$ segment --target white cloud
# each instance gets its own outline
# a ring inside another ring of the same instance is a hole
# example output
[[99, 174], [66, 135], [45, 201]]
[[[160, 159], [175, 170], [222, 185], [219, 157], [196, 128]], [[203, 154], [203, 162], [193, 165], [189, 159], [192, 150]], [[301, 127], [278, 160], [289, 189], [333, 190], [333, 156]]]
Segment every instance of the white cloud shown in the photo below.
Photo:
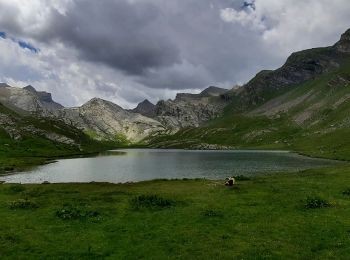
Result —
[[226, 22], [238, 23], [239, 24], [243, 26], [247, 26], [253, 28], [253, 29], [262, 30], [266, 29], [266, 26], [265, 26], [259, 13], [255, 11], [255, 8], [250, 7], [252, 6], [247, 6], [247, 7], [241, 10], [237, 10], [233, 8], [225, 8], [220, 11], [220, 15], [222, 19]]
[[332, 1], [324, 0], [292, 0], [288, 1], [274, 0], [256, 0], [254, 3], [254, 9], [249, 7], [241, 10], [236, 10], [232, 8], [228, 8], [222, 9], [220, 14], [222, 19], [226, 22], [239, 24], [243, 27], [250, 29], [261, 31], [262, 38], [267, 46], [274, 49], [276, 53], [281, 56], [285, 56], [295, 51], [320, 46], [325, 46], [334, 43], [336, 39], [340, 37], [340, 33], [350, 27], [350, 2], [347, 0], [336, 0]]

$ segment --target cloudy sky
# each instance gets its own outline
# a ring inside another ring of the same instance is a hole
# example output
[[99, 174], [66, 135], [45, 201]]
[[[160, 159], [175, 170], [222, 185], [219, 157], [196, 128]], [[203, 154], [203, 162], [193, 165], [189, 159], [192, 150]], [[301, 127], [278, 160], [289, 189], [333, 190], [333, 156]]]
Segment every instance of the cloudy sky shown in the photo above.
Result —
[[66, 106], [80, 105], [95, 96], [110, 100], [124, 107], [132, 107], [138, 102], [146, 98], [154, 102], [160, 99], [174, 98], [176, 92], [197, 92], [211, 85], [229, 88], [237, 84], [242, 84], [251, 78], [261, 69], [274, 69], [281, 65], [291, 52], [313, 47], [332, 45], [346, 29], [350, 28], [350, 4], [348, 0], [182, 0], [0, 0], [0, 81], [21, 87], [31, 84], [39, 90], [45, 90], [53, 93], [55, 99]]

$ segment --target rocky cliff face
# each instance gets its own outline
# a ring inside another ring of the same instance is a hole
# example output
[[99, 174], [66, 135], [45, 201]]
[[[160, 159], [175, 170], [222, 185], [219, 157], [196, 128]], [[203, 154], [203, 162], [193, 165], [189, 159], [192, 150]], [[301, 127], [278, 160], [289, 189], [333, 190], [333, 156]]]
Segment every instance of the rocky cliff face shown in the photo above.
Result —
[[13, 140], [20, 141], [30, 138], [40, 138], [49, 140], [53, 142], [58, 143], [64, 144], [72, 146], [80, 147], [80, 141], [81, 133], [76, 129], [68, 126], [58, 121], [52, 120], [48, 118], [38, 118], [35, 116], [19, 114], [5, 106], [0, 103], [0, 129], [13, 139]]
[[213, 119], [220, 115], [227, 104], [225, 100], [220, 97], [221, 94], [226, 92], [228, 90], [214, 87], [209, 87], [200, 93], [196, 94], [179, 93], [174, 100], [161, 101], [156, 104], [156, 115], [155, 119], [159, 121], [172, 133], [177, 132], [179, 129], [189, 127], [197, 127], [206, 121]]
[[32, 86], [28, 86], [24, 88], [20, 88], [12, 87], [4, 83], [0, 85], [0, 102], [4, 105], [20, 113], [26, 113], [39, 114], [43, 116], [48, 116], [53, 111], [58, 109], [63, 108], [63, 106], [53, 101], [50, 93], [44, 92], [37, 92]]
[[252, 80], [242, 87], [236, 90], [226, 94], [225, 98], [235, 100], [237, 109], [241, 110], [245, 110], [249, 107], [256, 106], [261, 104], [289, 89], [308, 80], [313, 79], [319, 75], [326, 73], [334, 69], [338, 68], [345, 58], [350, 56], [350, 29], [347, 32], [343, 34], [340, 41], [333, 46], [329, 47], [311, 49], [293, 53], [282, 67], [273, 71], [262, 71], [255, 76]]
[[92, 137], [96, 139], [106, 139], [112, 141], [118, 139], [125, 138], [131, 141], [135, 142], [139, 141], [148, 136], [165, 130], [161, 123], [155, 120], [136, 113], [132, 113], [127, 111], [113, 103], [102, 99], [95, 98], [82, 105], [84, 106], [73, 108], [67, 108], [60, 110], [58, 110], [55, 116], [62, 119], [67, 123], [85, 131], [87, 133]]
[[340, 41], [335, 44], [334, 47], [338, 52], [348, 54], [350, 53], [350, 29], [349, 29], [343, 34], [342, 35]]
[[10, 108], [20, 112], [35, 112], [44, 110], [44, 108], [37, 97], [35, 95], [28, 91], [24, 89], [11, 87], [3, 83], [0, 89], [0, 102], [4, 105], [9, 107]]

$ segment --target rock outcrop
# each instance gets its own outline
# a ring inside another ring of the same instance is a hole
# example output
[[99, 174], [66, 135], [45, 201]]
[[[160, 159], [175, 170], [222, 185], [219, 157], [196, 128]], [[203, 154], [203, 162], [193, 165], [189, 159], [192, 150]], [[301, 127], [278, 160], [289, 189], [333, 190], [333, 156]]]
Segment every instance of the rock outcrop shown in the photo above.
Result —
[[342, 35], [340, 41], [335, 44], [334, 46], [338, 52], [349, 54], [350, 52], [350, 29], [349, 29], [343, 34]]
[[125, 138], [130, 141], [135, 142], [139, 141], [146, 137], [160, 132], [165, 130], [161, 123], [155, 120], [136, 113], [129, 112], [114, 103], [102, 99], [94, 98], [89, 101], [80, 107], [70, 108], [65, 108], [56, 112], [56, 117], [60, 118], [65, 121], [65, 123], [72, 125], [83, 130], [93, 138], [101, 140], [109, 140], [113, 141]]
[[228, 90], [215, 87], [209, 87], [200, 93], [196, 94], [179, 93], [174, 100], [159, 101], [156, 106], [156, 115], [155, 119], [161, 122], [166, 128], [166, 129], [172, 133], [177, 132], [179, 129], [189, 127], [197, 127], [206, 121], [216, 118], [222, 113], [224, 108], [227, 104], [227, 102], [219, 96], [222, 94]]
[[0, 129], [7, 133], [13, 140], [19, 141], [27, 137], [34, 137], [47, 139], [54, 142], [79, 147], [79, 137], [75, 138], [72, 138], [76, 133], [75, 129], [63, 126], [58, 122], [53, 121], [49, 119], [38, 119], [34, 117], [27, 115], [23, 115], [19, 114], [0, 103]]
[[38, 98], [34, 95], [26, 90], [19, 88], [11, 87], [5, 84], [3, 84], [3, 85], [0, 89], [0, 102], [4, 105], [17, 111], [30, 112], [36, 112], [40, 110], [42, 108]]
[[37, 92], [33, 87], [29, 86], [22, 88], [12, 87], [6, 84], [2, 83], [0, 86], [0, 102], [4, 105], [14, 110], [19, 113], [27, 113], [38, 114], [44, 116], [50, 116], [51, 112], [57, 109], [63, 108], [63, 106], [53, 101], [50, 93], [44, 92]]

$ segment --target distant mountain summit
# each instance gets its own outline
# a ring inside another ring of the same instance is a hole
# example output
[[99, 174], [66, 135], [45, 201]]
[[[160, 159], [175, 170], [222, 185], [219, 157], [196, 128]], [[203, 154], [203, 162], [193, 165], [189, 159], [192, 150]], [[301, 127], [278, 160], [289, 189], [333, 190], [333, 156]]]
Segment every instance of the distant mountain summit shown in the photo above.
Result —
[[50, 93], [44, 92], [37, 92], [32, 86], [28, 86], [23, 88], [12, 87], [4, 83], [0, 83], [0, 101], [3, 105], [20, 113], [27, 113], [25, 112], [34, 113], [38, 113], [42, 115], [46, 115], [50, 114], [54, 110], [63, 108], [63, 106], [53, 101]]
[[349, 29], [343, 34], [342, 35], [340, 41], [335, 44], [334, 46], [339, 52], [350, 53], [350, 29]]
[[207, 88], [198, 94], [184, 93], [178, 93], [174, 100], [159, 101], [156, 106], [156, 119], [162, 123], [169, 131], [173, 133], [178, 131], [179, 129], [191, 127], [197, 127], [201, 125], [205, 122], [215, 118], [221, 115], [225, 106], [229, 103], [220, 95], [227, 92], [229, 90], [212, 86]]
[[124, 109], [116, 104], [112, 102], [98, 98], [93, 98], [81, 106], [81, 107], [67, 108], [56, 111], [56, 117], [64, 121], [68, 124], [72, 125], [82, 130], [93, 138], [98, 140], [121, 141], [126, 140], [134, 142], [139, 141], [155, 133], [160, 132], [165, 130], [161, 123], [153, 119], [137, 113], [133, 113]]
[[217, 97], [227, 92], [229, 90], [227, 89], [221, 88], [213, 86], [210, 86], [198, 94], [188, 93], [178, 93], [176, 96], [175, 101], [178, 100], [184, 100], [188, 99], [189, 100], [193, 99], [197, 99], [213, 97]]
[[8, 84], [4, 83], [0, 83], [0, 88], [3, 88], [10, 87]]
[[23, 88], [24, 89], [32, 93], [37, 96], [45, 108], [49, 110], [54, 110], [63, 108], [64, 107], [60, 104], [54, 101], [53, 101], [51, 93], [50, 93], [43, 91], [37, 91], [33, 86], [29, 85]]
[[136, 108], [133, 109], [132, 112], [141, 114], [148, 117], [153, 118], [156, 114], [156, 106], [147, 99], [145, 99], [145, 100], [139, 103]]
[[229, 90], [227, 89], [221, 88], [213, 86], [211, 86], [207, 88], [200, 93], [200, 95], [204, 97], [205, 95], [206, 97], [213, 96], [220, 96], [220, 95], [225, 93]]
[[289, 57], [283, 66], [273, 71], [265, 70], [260, 72], [251, 80], [246, 84], [239, 88], [226, 93], [226, 99], [236, 100], [236, 109], [243, 111], [251, 107], [255, 107], [260, 105], [272, 98], [303, 82], [314, 79], [318, 76], [331, 71], [339, 67], [344, 61], [350, 57], [350, 28], [342, 35], [340, 40], [335, 45], [328, 47], [315, 48], [296, 52], [289, 56]]

